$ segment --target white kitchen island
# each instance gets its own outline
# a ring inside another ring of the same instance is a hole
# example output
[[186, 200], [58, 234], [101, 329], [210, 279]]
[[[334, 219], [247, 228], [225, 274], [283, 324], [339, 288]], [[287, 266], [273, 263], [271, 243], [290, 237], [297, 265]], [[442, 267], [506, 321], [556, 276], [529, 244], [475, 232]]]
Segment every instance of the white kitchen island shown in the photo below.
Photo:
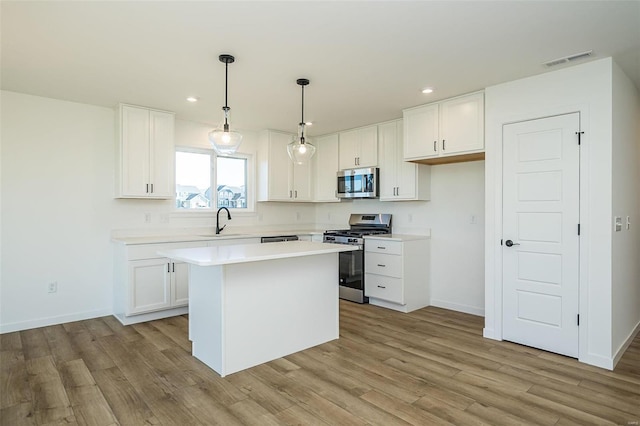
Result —
[[265, 244], [232, 245], [159, 251], [160, 255], [189, 264], [189, 337], [192, 342], [192, 355], [223, 376], [338, 338], [339, 332], [338, 287], [338, 252], [356, 250], [355, 246], [302, 241], [291, 241]]

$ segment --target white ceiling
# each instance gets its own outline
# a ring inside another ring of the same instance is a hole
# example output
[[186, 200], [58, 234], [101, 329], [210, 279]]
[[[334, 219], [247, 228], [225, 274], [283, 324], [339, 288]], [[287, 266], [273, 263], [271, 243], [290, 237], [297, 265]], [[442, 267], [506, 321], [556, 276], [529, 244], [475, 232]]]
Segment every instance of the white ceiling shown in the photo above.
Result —
[[[588, 50], [595, 51], [591, 60], [612, 56], [640, 88], [640, 1], [496, 1], [430, 1], [324, 1], [247, 2], [177, 1], [42, 1], [1, 1], [1, 88], [7, 90], [110, 107], [122, 102], [175, 111], [178, 118], [213, 124], [219, 123], [224, 99], [224, 65], [217, 60], [220, 53], [232, 53], [237, 61], [229, 66], [229, 101], [233, 128], [252, 130], [267, 128], [295, 132], [300, 116], [300, 87], [295, 84], [298, 77], [310, 78], [311, 83], [305, 90], [305, 119], [315, 122], [308, 134], [317, 135], [401, 117], [401, 109], [481, 89], [491, 85], [554, 70], [541, 65], [545, 61]], [[423, 95], [420, 91], [428, 85], [437, 88], [432, 95]], [[184, 100], [190, 94], [201, 99], [193, 105]]]

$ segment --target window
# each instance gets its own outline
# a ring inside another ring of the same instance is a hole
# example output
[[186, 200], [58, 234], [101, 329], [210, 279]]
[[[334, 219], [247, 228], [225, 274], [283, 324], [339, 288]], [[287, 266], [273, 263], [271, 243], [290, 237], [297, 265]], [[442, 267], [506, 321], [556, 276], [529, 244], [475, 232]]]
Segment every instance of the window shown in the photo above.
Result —
[[242, 154], [235, 154], [229, 157], [216, 156], [213, 150], [178, 148], [176, 152], [176, 208], [181, 211], [210, 211], [222, 207], [244, 211], [252, 210], [252, 203], [248, 196], [249, 170], [250, 156]]

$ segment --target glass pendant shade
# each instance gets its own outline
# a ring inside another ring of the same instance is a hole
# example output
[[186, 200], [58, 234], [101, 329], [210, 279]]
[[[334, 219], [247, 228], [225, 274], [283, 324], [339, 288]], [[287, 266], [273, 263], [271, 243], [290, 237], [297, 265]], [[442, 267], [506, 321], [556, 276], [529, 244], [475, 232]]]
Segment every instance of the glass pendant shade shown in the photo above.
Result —
[[222, 108], [225, 112], [224, 117], [224, 124], [218, 128], [208, 133], [208, 137], [211, 144], [216, 153], [222, 155], [229, 155], [235, 153], [242, 141], [243, 136], [239, 132], [231, 131], [229, 129], [229, 124], [228, 120], [229, 116], [229, 109]]
[[235, 153], [242, 141], [242, 135], [238, 132], [230, 131], [229, 126], [229, 116], [230, 108], [228, 105], [228, 64], [233, 63], [236, 59], [231, 55], [223, 54], [219, 56], [219, 61], [225, 64], [225, 106], [222, 108], [223, 112], [223, 125], [208, 133], [208, 138], [213, 148], [217, 154], [228, 155]]
[[304, 136], [304, 124], [299, 124], [299, 134], [297, 138], [287, 145], [287, 151], [289, 156], [294, 163], [301, 165], [307, 164], [311, 158], [315, 153], [316, 147], [310, 143], [306, 142]]
[[316, 147], [311, 144], [306, 142], [304, 134], [305, 127], [304, 112], [304, 86], [309, 84], [309, 79], [298, 79], [297, 84], [301, 86], [302, 92], [302, 111], [301, 120], [298, 127], [298, 137], [287, 145], [287, 152], [292, 161], [296, 164], [303, 165], [308, 163], [315, 153]]

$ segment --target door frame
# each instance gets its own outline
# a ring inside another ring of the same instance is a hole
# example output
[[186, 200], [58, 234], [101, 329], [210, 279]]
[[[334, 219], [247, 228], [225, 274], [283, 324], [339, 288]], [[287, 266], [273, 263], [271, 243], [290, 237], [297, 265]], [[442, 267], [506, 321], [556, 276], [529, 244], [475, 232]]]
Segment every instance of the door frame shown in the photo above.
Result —
[[580, 317], [578, 357], [579, 361], [593, 364], [593, 360], [588, 361], [588, 332], [589, 324], [588, 301], [588, 242], [590, 234], [590, 226], [587, 207], [589, 203], [587, 187], [589, 155], [588, 105], [581, 104], [546, 108], [542, 110], [516, 114], [497, 115], [492, 122], [486, 123], [485, 176], [485, 217], [493, 220], [486, 220], [485, 227], [485, 325], [483, 331], [484, 337], [496, 340], [503, 340], [503, 306], [502, 302], [503, 288], [503, 276], [502, 247], [500, 243], [502, 238], [503, 206], [503, 152], [504, 126], [520, 122], [574, 113], [579, 114], [579, 127], [582, 133], [579, 163], [579, 213], [581, 228], [579, 247], [578, 304]]

